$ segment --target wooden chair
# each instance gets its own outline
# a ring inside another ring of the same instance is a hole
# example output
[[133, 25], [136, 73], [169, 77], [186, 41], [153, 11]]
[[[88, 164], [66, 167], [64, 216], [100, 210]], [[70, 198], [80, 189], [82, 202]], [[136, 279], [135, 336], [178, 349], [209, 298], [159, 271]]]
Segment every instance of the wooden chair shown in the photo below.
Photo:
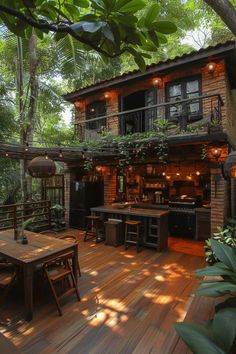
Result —
[[9, 292], [13, 285], [16, 278], [16, 267], [12, 264], [7, 262], [5, 263], [1, 262], [0, 265], [0, 288], [2, 291], [1, 290], [0, 304], [3, 304]]
[[[78, 241], [76, 237], [74, 235], [70, 234], [67, 234], [58, 238], [63, 239], [69, 241], [73, 243], [78, 243]], [[81, 273], [79, 261], [78, 259], [78, 269], [79, 275], [81, 278]]]
[[[70, 260], [73, 256], [73, 252], [70, 252], [63, 255], [54, 259], [53, 262], [45, 263], [44, 268], [45, 274], [48, 281], [55, 300], [58, 311], [60, 316], [62, 316], [62, 311], [60, 306], [59, 299], [68, 295], [74, 292], [76, 293], [78, 301], [80, 301], [80, 297], [76, 282], [70, 262]], [[63, 292], [61, 295], [57, 294], [55, 284], [64, 282], [67, 278], [70, 288]], [[73, 282], [71, 286], [70, 280]]]

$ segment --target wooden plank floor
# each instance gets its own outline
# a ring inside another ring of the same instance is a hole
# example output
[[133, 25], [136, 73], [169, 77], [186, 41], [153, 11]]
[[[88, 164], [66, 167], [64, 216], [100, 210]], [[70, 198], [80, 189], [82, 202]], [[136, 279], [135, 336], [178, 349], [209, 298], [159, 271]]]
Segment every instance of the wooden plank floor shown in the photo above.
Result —
[[[130, 247], [126, 252], [122, 246], [117, 248], [106, 246], [102, 243], [96, 244], [92, 241], [83, 242], [82, 234], [79, 234], [79, 257], [82, 275], [79, 279], [79, 288], [82, 300], [78, 303], [73, 295], [63, 301], [63, 317], [59, 317], [54, 303], [47, 301], [43, 294], [40, 295], [40, 300], [34, 308], [34, 319], [28, 323], [23, 319], [22, 306], [10, 297], [5, 311], [0, 314], [1, 322], [0, 331], [8, 338], [24, 353], [30, 354], [63, 353], [75, 354], [82, 353], [111, 354], [124, 353], [147, 353], [168, 354], [173, 353], [173, 345], [177, 341], [173, 325], [177, 321], [182, 321], [192, 300], [191, 292], [197, 287], [197, 280], [193, 275], [195, 270], [204, 266], [204, 258], [195, 254], [194, 243], [190, 247], [185, 240], [180, 240], [188, 251], [186, 254], [182, 253], [177, 241], [170, 242], [170, 248], [167, 252], [159, 253], [152, 249], [145, 249], [137, 254], [134, 247]], [[69, 230], [74, 234], [78, 235], [78, 230]], [[198, 245], [196, 254], [200, 254]]]

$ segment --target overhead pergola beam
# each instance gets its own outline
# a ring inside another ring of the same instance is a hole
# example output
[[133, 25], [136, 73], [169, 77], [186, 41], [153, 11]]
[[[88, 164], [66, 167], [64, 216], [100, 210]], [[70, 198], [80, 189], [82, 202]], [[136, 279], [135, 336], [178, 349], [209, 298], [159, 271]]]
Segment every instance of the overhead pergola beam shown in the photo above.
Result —
[[[25, 145], [21, 145], [5, 143], [0, 143], [0, 157], [6, 157], [6, 153], [8, 158], [31, 160], [35, 157], [45, 155], [45, 152], [47, 152], [48, 157], [56, 161], [61, 161], [67, 163], [74, 163], [83, 164], [84, 158], [83, 154], [84, 154], [98, 160], [104, 161], [104, 159], [108, 158], [113, 158], [118, 157], [119, 153], [114, 147], [110, 148], [107, 146], [103, 151], [102, 146], [100, 150], [94, 148], [62, 147], [55, 147], [51, 148], [43, 147], [27, 147], [27, 150]], [[168, 146], [182, 146], [187, 145], [191, 140], [191, 144], [209, 143], [213, 141], [217, 141], [223, 143], [227, 141], [227, 135], [223, 132], [216, 133], [212, 134], [208, 134], [204, 132], [205, 133], [190, 134], [170, 136], [167, 138]], [[142, 142], [147, 141], [154, 145], [159, 143], [158, 138], [146, 138], [142, 140]], [[60, 151], [62, 152], [62, 157], [59, 157]]]
[[[48, 158], [51, 158], [56, 161], [61, 161], [66, 163], [69, 162], [82, 162], [84, 158], [83, 159], [83, 154], [87, 154], [96, 158], [107, 156], [113, 156], [114, 154], [108, 151], [104, 152], [91, 149], [87, 150], [87, 149], [72, 147], [65, 147], [61, 148], [55, 147], [56, 148], [38, 147], [27, 147], [27, 148], [23, 145], [0, 143], [0, 157], [5, 157], [17, 159], [31, 160], [35, 157], [40, 156], [44, 156], [47, 151]], [[59, 157], [60, 151], [62, 152], [62, 157]]]

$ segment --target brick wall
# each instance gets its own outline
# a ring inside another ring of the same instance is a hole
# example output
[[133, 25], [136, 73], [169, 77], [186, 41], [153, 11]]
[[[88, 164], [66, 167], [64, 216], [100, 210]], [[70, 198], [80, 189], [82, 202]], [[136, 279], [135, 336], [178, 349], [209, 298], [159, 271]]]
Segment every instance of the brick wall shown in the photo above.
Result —
[[110, 171], [104, 175], [104, 205], [108, 205], [112, 203], [113, 200], [116, 196], [116, 169], [110, 169]]
[[236, 118], [235, 120], [236, 114], [236, 100], [234, 96], [233, 97], [233, 92], [230, 87], [229, 78], [227, 72], [225, 76], [226, 94], [225, 111], [227, 112], [226, 129], [229, 136], [234, 143], [235, 145], [236, 143]]
[[227, 200], [227, 185], [225, 180], [223, 179], [220, 168], [213, 168], [215, 169], [211, 169], [211, 234], [216, 231], [217, 226], [223, 226], [225, 221], [227, 208], [226, 202]]

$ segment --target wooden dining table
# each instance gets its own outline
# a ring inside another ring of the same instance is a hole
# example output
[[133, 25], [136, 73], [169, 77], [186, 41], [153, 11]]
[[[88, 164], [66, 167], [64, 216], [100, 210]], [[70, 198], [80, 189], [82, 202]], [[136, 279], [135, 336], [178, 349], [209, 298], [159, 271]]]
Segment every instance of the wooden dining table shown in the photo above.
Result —
[[13, 263], [21, 267], [23, 271], [24, 292], [25, 308], [25, 317], [27, 321], [33, 320], [33, 277], [36, 267], [52, 260], [68, 252], [73, 252], [72, 266], [76, 281], [78, 278], [78, 247], [77, 243], [72, 243], [69, 241], [28, 231], [24, 231], [28, 240], [28, 244], [23, 244], [19, 241], [14, 240], [14, 229], [9, 229], [0, 232], [0, 256], [3, 256], [8, 259]]

